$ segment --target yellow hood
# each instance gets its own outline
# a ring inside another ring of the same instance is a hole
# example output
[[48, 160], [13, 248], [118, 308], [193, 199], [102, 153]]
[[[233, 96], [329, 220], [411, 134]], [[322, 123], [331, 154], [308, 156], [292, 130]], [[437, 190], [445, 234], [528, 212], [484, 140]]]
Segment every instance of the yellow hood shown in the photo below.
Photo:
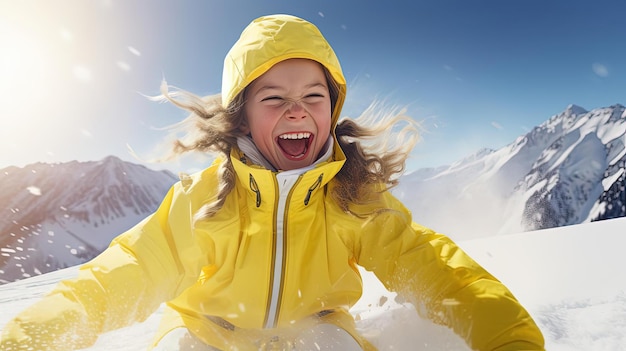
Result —
[[302, 58], [314, 60], [322, 64], [329, 72], [339, 86], [339, 95], [332, 116], [332, 126], [336, 125], [346, 95], [346, 82], [339, 61], [332, 48], [315, 25], [300, 18], [289, 15], [271, 15], [256, 19], [244, 29], [239, 39], [227, 54], [224, 63], [222, 83], [222, 103], [224, 107], [228, 106], [232, 101], [247, 85], [270, 69], [276, 63], [293, 58]]

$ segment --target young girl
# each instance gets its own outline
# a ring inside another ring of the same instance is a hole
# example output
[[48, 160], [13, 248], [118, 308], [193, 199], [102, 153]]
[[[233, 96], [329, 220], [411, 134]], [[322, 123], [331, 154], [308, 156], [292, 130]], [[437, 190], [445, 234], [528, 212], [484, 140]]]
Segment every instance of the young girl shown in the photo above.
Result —
[[0, 345], [2, 350], [74, 350], [92, 345], [101, 333], [146, 319], [165, 301], [166, 309], [154, 347], [159, 350], [373, 350], [373, 346], [357, 334], [349, 309], [362, 294], [362, 284], [357, 265], [375, 273], [382, 283], [436, 322], [449, 326], [475, 350], [543, 350], [543, 336], [534, 321], [506, 287], [472, 260], [447, 237], [412, 222], [410, 212], [390, 193], [414, 140], [409, 134], [407, 146], [374, 153], [375, 145], [362, 142], [391, 127], [402, 118], [384, 119], [378, 127], [366, 128], [349, 119], [338, 120], [346, 93], [346, 83], [336, 55], [317, 28], [307, 21], [286, 14], [257, 18], [247, 27], [225, 58], [221, 95], [202, 99], [185, 92], [163, 93], [172, 102], [191, 111], [191, 129], [184, 141], [178, 141], [176, 151], [217, 151], [221, 156], [207, 169], [175, 183], [156, 212], [114, 240], [106, 251], [81, 267], [77, 278], [59, 283], [51, 293], [5, 325]]

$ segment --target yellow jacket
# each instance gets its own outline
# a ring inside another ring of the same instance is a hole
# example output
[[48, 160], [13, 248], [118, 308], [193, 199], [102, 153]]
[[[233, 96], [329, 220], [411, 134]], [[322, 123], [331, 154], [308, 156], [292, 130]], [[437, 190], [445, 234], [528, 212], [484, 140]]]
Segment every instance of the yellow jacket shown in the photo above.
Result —
[[242, 163], [246, 156], [235, 151], [231, 157], [237, 173], [236, 186], [217, 215], [209, 220], [193, 222], [189, 219], [217, 189], [217, 164], [174, 185], [157, 211], [132, 229], [115, 239], [104, 253], [81, 267], [78, 278], [60, 283], [52, 293], [9, 323], [3, 331], [3, 342], [19, 341], [24, 349], [66, 350], [91, 345], [99, 334], [147, 318], [165, 300], [170, 310], [162, 325], [162, 332], [184, 324], [208, 343], [223, 349], [236, 345], [241, 350], [256, 350], [252, 340], [282, 332], [267, 328], [289, 329], [295, 323], [314, 323], [317, 317], [338, 324], [354, 333], [353, 323], [347, 311], [360, 297], [362, 286], [357, 265], [373, 271], [388, 288], [399, 293], [437, 321], [449, 326], [477, 350], [541, 350], [543, 343], [541, 333], [529, 315], [504, 286], [479, 266], [446, 237], [411, 222], [410, 213], [387, 191], [378, 202], [357, 209], [363, 213], [389, 209], [364, 219], [342, 212], [329, 196], [334, 176], [343, 164], [342, 153], [336, 148], [334, 160], [323, 163], [298, 177], [289, 193], [279, 197], [277, 173]]
[[[405, 207], [387, 191], [366, 206], [353, 207], [356, 213], [369, 214], [362, 218], [345, 213], [332, 201], [330, 194], [336, 183], [334, 179], [345, 161], [345, 156], [335, 141], [332, 157], [304, 172], [273, 172], [251, 164], [240, 150], [234, 149], [230, 156], [238, 179], [220, 211], [210, 219], [193, 222], [193, 215], [217, 193], [219, 160], [202, 172], [183, 179], [173, 186], [156, 212], [114, 240], [106, 251], [81, 267], [77, 278], [61, 282], [49, 295], [14, 318], [2, 331], [0, 350], [67, 350], [88, 347], [102, 333], [145, 319], [165, 301], [168, 306], [161, 327], [161, 334], [179, 326], [186, 326], [207, 343], [221, 349], [256, 350], [263, 341], [276, 335], [289, 337], [289, 333], [321, 320], [342, 326], [358, 338], [348, 309], [361, 297], [362, 285], [357, 265], [374, 272], [385, 286], [398, 293], [435, 321], [448, 325], [476, 350], [543, 350], [543, 337], [531, 317], [504, 286], [471, 259], [446, 237], [414, 223]], [[303, 57], [317, 60], [327, 67], [340, 86], [341, 93], [332, 116], [335, 124], [345, 95], [345, 81], [333, 51], [313, 25], [291, 16], [274, 16], [257, 20], [246, 29], [225, 60], [223, 92], [225, 106], [251, 81], [277, 62], [290, 57]], [[287, 40], [302, 33], [306, 34], [306, 40]], [[367, 350], [372, 347], [361, 340]]]

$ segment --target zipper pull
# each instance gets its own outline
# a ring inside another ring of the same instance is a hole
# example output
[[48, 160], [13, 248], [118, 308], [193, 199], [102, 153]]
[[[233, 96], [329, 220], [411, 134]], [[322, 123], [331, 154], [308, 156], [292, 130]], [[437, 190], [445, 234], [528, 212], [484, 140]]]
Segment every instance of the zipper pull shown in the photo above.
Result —
[[306, 196], [304, 200], [304, 205], [308, 205], [311, 196], [313, 191], [319, 187], [322, 182], [323, 178], [323, 172], [318, 178], [316, 182], [309, 188]]
[[257, 208], [260, 207], [261, 201], [261, 194], [257, 184], [252, 174], [250, 172], [250, 180], [249, 184], [251, 191], [253, 191], [256, 195], [256, 206]]

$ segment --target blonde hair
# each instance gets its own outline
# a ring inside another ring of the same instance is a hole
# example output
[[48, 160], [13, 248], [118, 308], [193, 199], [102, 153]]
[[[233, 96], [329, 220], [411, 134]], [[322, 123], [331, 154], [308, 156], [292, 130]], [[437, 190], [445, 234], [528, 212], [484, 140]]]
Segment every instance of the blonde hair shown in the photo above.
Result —
[[346, 161], [340, 172], [336, 175], [336, 179], [340, 185], [335, 188], [332, 194], [333, 198], [342, 210], [356, 214], [349, 209], [350, 204], [365, 204], [376, 199], [376, 194], [390, 189], [398, 184], [398, 179], [405, 169], [406, 162], [413, 148], [419, 139], [418, 124], [405, 114], [405, 109], [393, 108], [385, 108], [381, 102], [374, 102], [356, 119], [344, 118], [338, 123], [335, 132], [338, 142], [346, 157]]
[[204, 205], [195, 215], [195, 220], [212, 217], [223, 205], [227, 196], [235, 186], [236, 178], [230, 155], [232, 147], [237, 145], [237, 138], [244, 135], [240, 128], [244, 121], [243, 107], [244, 103], [244, 94], [237, 95], [227, 109], [222, 106], [221, 94], [200, 97], [192, 93], [175, 88], [174, 92], [170, 92], [170, 88], [164, 80], [160, 87], [162, 95], [152, 99], [158, 101], [168, 101], [178, 107], [191, 112], [189, 116], [180, 122], [167, 128], [175, 135], [182, 131], [185, 135], [181, 138], [176, 138], [166, 159], [172, 158], [181, 154], [192, 151], [216, 154], [224, 159], [218, 169], [219, 185], [217, 194]]
[[[404, 114], [404, 110], [384, 108], [381, 103], [373, 103], [358, 119], [342, 118], [335, 128], [335, 135], [340, 146], [346, 156], [346, 162], [335, 178], [336, 184], [333, 188], [331, 195], [342, 210], [357, 215], [350, 208], [350, 204], [364, 204], [370, 201], [373, 189], [378, 193], [389, 189], [397, 184], [398, 178], [405, 169], [405, 163], [413, 147], [418, 140], [418, 130], [416, 122]], [[221, 208], [236, 182], [236, 176], [230, 157], [231, 149], [237, 145], [237, 138], [244, 135], [240, 128], [244, 120], [245, 90], [234, 98], [232, 103], [226, 108], [222, 107], [220, 94], [204, 97], [200, 97], [189, 92], [177, 89], [173, 93], [164, 81], [161, 87], [162, 95], [154, 100], [167, 101], [192, 113], [180, 123], [168, 127], [174, 131], [186, 133], [183, 137], [175, 140], [170, 157], [192, 151], [216, 153], [224, 159], [218, 171], [219, 187], [217, 194], [204, 205], [195, 215], [196, 220], [211, 217]], [[327, 72], [333, 109], [338, 93], [338, 88]]]

